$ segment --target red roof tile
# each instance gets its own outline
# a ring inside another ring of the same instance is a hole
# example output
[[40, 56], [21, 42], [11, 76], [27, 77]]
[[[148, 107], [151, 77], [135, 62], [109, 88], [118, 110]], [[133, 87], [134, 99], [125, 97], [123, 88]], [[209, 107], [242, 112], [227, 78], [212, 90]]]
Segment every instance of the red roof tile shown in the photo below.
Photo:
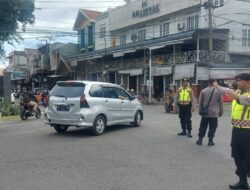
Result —
[[94, 19], [102, 13], [103, 12], [89, 10], [85, 9], [81, 9], [86, 15], [89, 19], [94, 20], [96, 20]]

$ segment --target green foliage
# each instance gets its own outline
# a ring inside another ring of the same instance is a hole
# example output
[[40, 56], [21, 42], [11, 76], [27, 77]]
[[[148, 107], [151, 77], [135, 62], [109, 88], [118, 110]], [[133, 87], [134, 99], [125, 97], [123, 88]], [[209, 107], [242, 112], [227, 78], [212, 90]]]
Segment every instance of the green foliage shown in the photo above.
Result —
[[25, 26], [28, 24], [33, 24], [35, 20], [35, 18], [33, 14], [35, 8], [34, 4], [34, 0], [0, 0], [0, 57], [2, 57], [4, 53], [3, 45], [5, 41], [6, 42], [10, 44], [13, 44], [13, 42], [18, 42], [18, 40], [22, 38], [21, 37], [17, 32], [18, 26], [18, 24], [22, 24], [22, 29], [25, 30]]
[[0, 102], [0, 108], [1, 116], [11, 116], [18, 115], [20, 112], [20, 108], [16, 105], [12, 104], [9, 102]]

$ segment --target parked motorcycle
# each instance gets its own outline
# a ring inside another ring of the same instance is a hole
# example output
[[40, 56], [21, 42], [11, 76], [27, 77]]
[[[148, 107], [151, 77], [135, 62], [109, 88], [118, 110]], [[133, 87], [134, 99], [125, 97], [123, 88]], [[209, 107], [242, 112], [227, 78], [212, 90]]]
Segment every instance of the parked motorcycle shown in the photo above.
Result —
[[32, 107], [27, 104], [28, 103], [24, 103], [21, 99], [20, 101], [20, 118], [23, 120], [27, 120], [29, 116], [30, 117], [35, 116], [36, 118], [40, 118], [41, 116], [41, 111], [39, 107], [38, 106], [36, 112], [33, 111]]

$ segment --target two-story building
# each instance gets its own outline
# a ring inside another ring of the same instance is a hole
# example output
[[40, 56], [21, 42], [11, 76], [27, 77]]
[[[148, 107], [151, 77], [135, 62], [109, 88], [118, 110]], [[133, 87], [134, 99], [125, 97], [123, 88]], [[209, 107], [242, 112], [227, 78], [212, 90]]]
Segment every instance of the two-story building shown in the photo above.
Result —
[[[210, 78], [223, 79], [232, 79], [237, 74], [241, 72], [250, 72], [249, 63], [250, 38], [249, 15], [246, 8], [250, 6], [250, 2], [242, 0], [215, 0], [211, 1], [205, 0], [130, 0], [126, 5], [109, 10], [100, 15], [95, 18], [95, 30], [92, 30], [95, 35], [95, 51], [86, 51], [86, 45], [79, 55], [73, 55], [66, 58], [70, 62], [77, 62], [77, 78], [89, 80], [103, 80], [123, 85], [126, 88], [134, 89], [138, 93], [142, 85], [148, 85], [153, 82], [153, 89], [157, 88], [161, 94], [164, 94], [166, 89], [173, 83], [177, 83], [184, 78], [190, 78], [193, 83], [197, 82], [201, 83]], [[84, 23], [84, 19], [77, 17], [77, 23]]]

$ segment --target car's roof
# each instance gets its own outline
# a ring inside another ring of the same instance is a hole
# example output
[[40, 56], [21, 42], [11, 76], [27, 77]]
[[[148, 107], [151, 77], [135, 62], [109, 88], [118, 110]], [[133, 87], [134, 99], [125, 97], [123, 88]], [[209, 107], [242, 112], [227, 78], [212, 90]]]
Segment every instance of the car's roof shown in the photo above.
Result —
[[77, 83], [81, 83], [89, 85], [94, 84], [99, 84], [106, 85], [119, 86], [119, 85], [112, 83], [103, 82], [95, 81], [87, 81], [83, 80], [85, 81], [79, 80], [70, 80], [66, 81], [58, 81], [58, 83], [63, 82], [68, 82]]

